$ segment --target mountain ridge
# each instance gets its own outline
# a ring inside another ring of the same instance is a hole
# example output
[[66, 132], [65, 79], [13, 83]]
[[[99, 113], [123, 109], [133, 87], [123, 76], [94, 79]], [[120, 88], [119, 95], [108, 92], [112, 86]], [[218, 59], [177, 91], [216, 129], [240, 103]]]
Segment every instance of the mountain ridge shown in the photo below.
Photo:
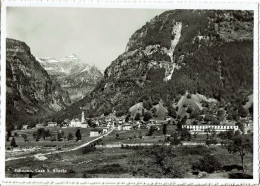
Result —
[[[77, 111], [79, 107], [83, 107], [95, 116], [116, 112], [118, 116], [127, 114], [130, 107], [139, 102], [157, 104], [162, 100], [166, 107], [170, 108], [172, 103], [176, 102], [176, 98], [188, 91], [189, 93], [194, 94], [199, 93], [209, 98], [213, 98], [224, 104], [229, 110], [234, 109], [239, 112], [236, 106], [241, 104], [239, 96], [243, 99], [252, 93], [253, 79], [252, 74], [253, 70], [253, 15], [252, 11], [233, 11], [187, 10], [173, 10], [167, 11], [156, 17], [135, 32], [130, 38], [124, 53], [118, 56], [104, 72], [104, 80], [101, 81], [90, 94], [77, 103], [73, 104], [66, 115], [77, 115]], [[237, 105], [227, 106], [231, 102], [236, 102]]]
[[86, 63], [83, 63], [80, 59], [76, 54], [73, 54], [60, 59], [56, 59], [52, 57], [42, 58], [37, 59], [40, 63], [42, 67], [46, 70], [53, 80], [59, 82], [64, 89], [69, 92], [70, 98], [72, 102], [76, 102], [89, 93], [100, 80], [103, 79], [103, 75], [98, 68], [94, 65], [90, 65]]
[[63, 90], [59, 84], [51, 79], [48, 74], [41, 66], [35, 58], [31, 53], [29, 46], [23, 42], [8, 38], [6, 40], [6, 79], [7, 91], [6, 95], [7, 103], [6, 120], [7, 130], [11, 129], [15, 127], [21, 128], [23, 124], [35, 125], [37, 121], [49, 116], [53, 112], [55, 112], [66, 108], [70, 104], [70, 100], [67, 92]]

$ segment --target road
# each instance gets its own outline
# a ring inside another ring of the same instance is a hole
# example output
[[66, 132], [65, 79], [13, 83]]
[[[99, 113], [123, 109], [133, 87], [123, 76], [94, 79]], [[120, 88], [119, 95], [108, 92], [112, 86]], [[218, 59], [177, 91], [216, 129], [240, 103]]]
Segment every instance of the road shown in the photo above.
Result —
[[103, 137], [108, 135], [114, 130], [112, 129], [103, 135], [99, 136], [99, 137], [92, 140], [88, 142], [74, 148], [70, 149], [69, 149], [58, 151], [43, 153], [38, 153], [33, 155], [18, 157], [9, 158], [4, 161], [8, 162], [6, 161], [11, 161], [15, 160], [28, 158], [31, 157], [37, 157], [37, 159], [41, 159], [40, 158], [45, 156], [48, 155], [58, 154], [61, 153], [74, 151], [89, 145], [90, 144], [98, 140], [103, 138]]

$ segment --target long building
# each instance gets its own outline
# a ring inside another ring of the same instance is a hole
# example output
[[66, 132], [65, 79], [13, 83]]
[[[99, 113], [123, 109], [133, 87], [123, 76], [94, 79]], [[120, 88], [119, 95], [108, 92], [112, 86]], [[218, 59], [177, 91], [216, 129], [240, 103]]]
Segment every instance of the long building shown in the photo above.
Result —
[[235, 131], [239, 129], [238, 126], [234, 125], [182, 125], [182, 128], [186, 128], [188, 130], [192, 133], [207, 133], [209, 130], [212, 131], [214, 130], [215, 131], [218, 133], [226, 131], [231, 131], [229, 130]]

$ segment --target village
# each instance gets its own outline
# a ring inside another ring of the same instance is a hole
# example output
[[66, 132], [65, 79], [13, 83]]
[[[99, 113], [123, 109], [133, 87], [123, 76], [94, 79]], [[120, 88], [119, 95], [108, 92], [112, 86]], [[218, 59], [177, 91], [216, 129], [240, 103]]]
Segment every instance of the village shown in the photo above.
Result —
[[[99, 170], [98, 167], [102, 168], [103, 162], [114, 162], [114, 164], [120, 162], [120, 167], [114, 169], [120, 169], [122, 165], [126, 170], [128, 166], [126, 163], [131, 159], [131, 155], [127, 156], [128, 152], [132, 154], [136, 153], [136, 149], [162, 146], [167, 146], [181, 150], [187, 148], [187, 152], [192, 153], [194, 149], [208, 149], [205, 151], [212, 151], [219, 157], [224, 153], [228, 153], [222, 145], [229, 140], [230, 136], [239, 135], [251, 135], [253, 130], [252, 120], [249, 116], [244, 118], [240, 118], [240, 123], [244, 122], [242, 127], [234, 122], [225, 120], [225, 124], [215, 125], [210, 122], [201, 121], [194, 125], [194, 121], [189, 118], [184, 121], [167, 116], [164, 118], [151, 118], [149, 121], [137, 120], [129, 118], [127, 122], [125, 117], [117, 117], [111, 113], [105, 117], [89, 118], [85, 117], [85, 111], [81, 111], [81, 119], [75, 118], [67, 119], [60, 123], [51, 121], [44, 125], [40, 123], [31, 128], [26, 125], [20, 130], [14, 130], [9, 137], [6, 148], [6, 163], [11, 166], [7, 173], [13, 174], [17, 163], [21, 165], [20, 169], [24, 169], [23, 161], [34, 162], [40, 162], [44, 164], [43, 170], [55, 168], [57, 166], [62, 166], [66, 173], [71, 172], [73, 177], [78, 175], [72, 172], [81, 172], [85, 169], [84, 165], [96, 167], [93, 170]], [[236, 155], [232, 155], [233, 158], [225, 160], [225, 164], [232, 162], [239, 163], [239, 159]], [[33, 175], [39, 177], [50, 174], [47, 172], [40, 172], [30, 171]], [[50, 163], [54, 157], [59, 157], [61, 161], [57, 161], [54, 166]], [[20, 172], [15, 172], [15, 174], [28, 176], [28, 173]], [[251, 170], [250, 158], [246, 161], [249, 166], [246, 170]], [[65, 168], [73, 163], [73, 170]], [[187, 177], [192, 177], [197, 176], [187, 172]], [[90, 174], [94, 177], [98, 174]], [[15, 139], [15, 143], [13, 145], [13, 139]], [[185, 156], [179, 156], [185, 159]], [[63, 164], [65, 160], [66, 166]], [[80, 167], [78, 171], [76, 167]], [[204, 176], [208, 174], [202, 173]]]
[[[156, 136], [160, 142], [165, 141], [169, 141], [169, 138], [173, 136], [173, 134], [178, 134], [178, 131], [183, 130], [188, 132], [191, 137], [192, 134], [193, 139], [189, 138], [182, 140], [182, 144], [194, 144], [192, 145], [201, 144], [206, 144], [205, 140], [200, 140], [211, 134], [218, 134], [230, 131], [236, 133], [247, 134], [253, 132], [253, 125], [252, 118], [249, 117], [241, 118], [239, 123], [232, 121], [225, 120], [218, 125], [214, 124], [210, 121], [198, 121], [194, 118], [182, 119], [178, 119], [167, 116], [163, 118], [152, 118], [147, 121], [141, 119], [137, 120], [133, 118], [117, 117], [113, 114], [106, 116], [94, 118], [89, 118], [85, 117], [85, 111], [81, 110], [81, 119], [76, 118], [70, 119], [66, 119], [60, 123], [54, 121], [50, 121], [44, 124], [42, 123], [37, 123], [34, 128], [27, 125], [23, 125], [21, 130], [17, 130], [10, 134], [7, 131], [7, 142], [9, 141], [10, 146], [5, 147], [11, 150], [17, 148], [21, 148], [30, 146], [28, 142], [44, 142], [51, 141], [54, 146], [56, 141], [61, 142], [61, 141], [69, 143], [73, 146], [81, 143], [85, 143], [94, 138], [105, 134], [112, 131], [111, 135], [117, 135], [116, 139], [120, 142], [119, 134], [121, 133], [120, 137], [128, 136], [127, 140], [138, 137], [144, 139], [148, 139]], [[77, 133], [80, 133], [80, 137], [77, 137]], [[146, 140], [147, 144], [152, 141]], [[136, 144], [136, 140], [131, 142]], [[73, 144], [74, 140], [78, 143]], [[38, 143], [37, 145], [43, 145]], [[60, 145], [59, 143], [55, 145]]]
[[[47, 128], [55, 127], [66, 128], [94, 128], [90, 132], [90, 137], [98, 136], [102, 134], [107, 132], [108, 130], [112, 129], [120, 131], [127, 131], [139, 129], [148, 129], [152, 126], [155, 127], [155, 130], [160, 130], [160, 127], [164, 124], [168, 124], [174, 122], [172, 118], [168, 116], [163, 119], [151, 119], [147, 122], [143, 121], [130, 120], [126, 122], [125, 119], [121, 117], [119, 118], [110, 115], [106, 117], [100, 118], [96, 118], [92, 119], [90, 118], [86, 118], [83, 110], [81, 120], [77, 118], [70, 119], [65, 119], [63, 123], [59, 123], [51, 121], [46, 124], [48, 125], [42, 124], [36, 124], [35, 127], [36, 129], [48, 127]], [[215, 130], [217, 133], [231, 130], [234, 131], [240, 130], [239, 129], [238, 125], [235, 125], [235, 122], [229, 121], [220, 125], [214, 125], [209, 122], [208, 123], [204, 122], [203, 123], [194, 125], [191, 120], [188, 119], [182, 127], [188, 129], [192, 134], [197, 133], [201, 134], [205, 134], [207, 130]], [[243, 125], [244, 130], [240, 132], [247, 134], [248, 131], [252, 131], [252, 118], [245, 117], [247, 118], [241, 118]], [[30, 127], [27, 125], [23, 125], [22, 130], [26, 130]]]

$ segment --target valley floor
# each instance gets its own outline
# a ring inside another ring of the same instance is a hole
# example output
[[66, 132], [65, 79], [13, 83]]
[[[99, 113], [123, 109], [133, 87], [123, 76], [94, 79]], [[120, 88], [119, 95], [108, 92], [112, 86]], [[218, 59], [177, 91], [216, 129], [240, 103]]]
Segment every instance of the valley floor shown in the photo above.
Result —
[[[182, 173], [181, 178], [232, 178], [232, 175], [242, 174], [247, 176], [250, 178], [253, 174], [253, 159], [252, 154], [248, 154], [245, 159], [245, 172], [236, 169], [230, 170], [224, 170], [214, 171], [213, 173], [197, 172], [192, 169], [192, 164], [204, 156], [200, 151], [195, 149], [198, 147], [198, 149], [202, 148], [201, 146], [175, 146], [162, 142], [166, 137], [158, 133], [153, 136], [147, 137], [139, 137], [145, 135], [145, 130], [136, 130], [131, 131], [113, 131], [107, 136], [103, 137], [101, 142], [93, 148], [87, 146], [79, 148], [75, 148], [75, 143], [65, 150], [53, 150], [54, 154], [43, 149], [41, 153], [30, 152], [22, 153], [18, 153], [14, 156], [15, 153], [11, 150], [6, 152], [6, 158], [13, 158], [6, 161], [6, 177], [28, 177], [30, 176], [34, 178], [94, 178], [98, 177], [107, 178], [140, 178], [145, 176], [133, 175], [133, 169], [135, 169], [131, 163], [132, 158], [138, 158], [138, 151], [148, 148], [157, 148], [156, 144], [163, 147], [171, 147], [176, 156], [172, 158], [173, 162], [178, 162], [178, 168]], [[233, 166], [238, 167], [242, 164], [239, 155], [229, 153], [226, 148], [216, 145], [211, 145], [202, 147], [217, 158], [223, 166]], [[205, 138], [203, 136], [198, 136], [197, 139], [199, 141]], [[86, 144], [86, 139], [81, 141], [80, 144]], [[14, 158], [26, 156], [26, 158], [16, 159]], [[161, 177], [163, 175], [154, 175], [157, 177]], [[138, 147], [130, 147], [133, 145]], [[75, 149], [72, 151], [67, 149]], [[36, 153], [39, 157], [35, 156]]]

